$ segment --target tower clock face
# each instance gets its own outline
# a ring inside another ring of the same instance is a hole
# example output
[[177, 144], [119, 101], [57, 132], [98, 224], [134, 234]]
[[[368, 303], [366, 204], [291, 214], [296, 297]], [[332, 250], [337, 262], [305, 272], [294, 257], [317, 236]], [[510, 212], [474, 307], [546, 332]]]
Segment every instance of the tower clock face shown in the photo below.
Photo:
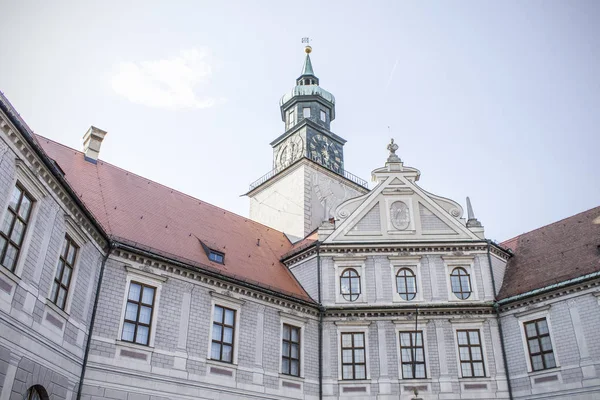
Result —
[[340, 145], [327, 137], [323, 135], [318, 134], [311, 137], [309, 144], [309, 155], [312, 160], [336, 172], [341, 172], [342, 168], [342, 150]]
[[277, 157], [276, 163], [279, 168], [283, 168], [289, 165], [295, 161], [299, 158], [302, 157], [304, 141], [300, 136], [293, 136], [283, 143], [280, 148]]

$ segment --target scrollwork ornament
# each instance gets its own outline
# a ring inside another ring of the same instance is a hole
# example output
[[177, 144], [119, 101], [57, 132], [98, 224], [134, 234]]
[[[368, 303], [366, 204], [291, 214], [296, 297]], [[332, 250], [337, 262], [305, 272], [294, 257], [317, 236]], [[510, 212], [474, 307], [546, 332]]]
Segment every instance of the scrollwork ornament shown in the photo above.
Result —
[[451, 208], [449, 212], [453, 217], [458, 218], [460, 215], [461, 214], [459, 209], [457, 208]]

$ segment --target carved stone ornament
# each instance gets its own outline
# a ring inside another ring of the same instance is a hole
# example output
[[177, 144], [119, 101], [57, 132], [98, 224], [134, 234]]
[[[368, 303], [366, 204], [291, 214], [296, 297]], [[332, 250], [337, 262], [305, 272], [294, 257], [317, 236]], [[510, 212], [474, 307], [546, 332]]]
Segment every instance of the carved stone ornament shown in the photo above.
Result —
[[390, 153], [388, 157], [387, 162], [401, 162], [401, 159], [396, 155], [396, 151], [397, 151], [399, 147], [395, 142], [394, 144], [394, 140], [392, 137], [390, 144], [388, 144], [387, 149], [388, 149]]
[[390, 219], [393, 226], [398, 230], [405, 230], [409, 227], [410, 223], [410, 214], [408, 206], [404, 202], [400, 201], [395, 201], [390, 208]]

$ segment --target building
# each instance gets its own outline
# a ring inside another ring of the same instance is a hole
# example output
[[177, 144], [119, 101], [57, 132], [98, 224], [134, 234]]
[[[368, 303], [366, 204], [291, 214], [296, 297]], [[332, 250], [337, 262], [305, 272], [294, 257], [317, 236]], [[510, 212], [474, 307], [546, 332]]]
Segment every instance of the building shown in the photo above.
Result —
[[322, 88], [314, 72], [308, 47], [304, 67], [294, 89], [280, 99], [285, 132], [273, 141], [273, 170], [249, 186], [250, 218], [241, 217], [102, 161], [99, 155], [105, 132], [92, 126], [85, 134], [83, 153], [33, 133], [5, 97], [0, 97], [0, 351], [0, 399], [339, 399], [454, 399], [541, 398], [600, 399], [600, 289], [600, 206], [499, 244], [488, 240], [467, 199], [467, 217], [460, 203], [428, 192], [418, 186], [419, 170], [403, 164], [392, 140], [385, 165], [372, 171], [377, 184], [373, 189], [344, 169], [343, 139], [330, 130], [335, 114], [335, 97]]

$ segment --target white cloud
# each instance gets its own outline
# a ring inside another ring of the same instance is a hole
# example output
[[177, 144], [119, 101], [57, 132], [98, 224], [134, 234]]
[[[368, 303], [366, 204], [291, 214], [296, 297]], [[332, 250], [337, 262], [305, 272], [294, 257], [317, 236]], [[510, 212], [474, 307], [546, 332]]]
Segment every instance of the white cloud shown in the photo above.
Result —
[[199, 85], [208, 81], [212, 73], [212, 67], [207, 60], [208, 56], [207, 51], [195, 49], [181, 51], [180, 55], [174, 58], [160, 60], [136, 62], [126, 62], [118, 65], [116, 74], [112, 78], [112, 87], [115, 92], [132, 102], [152, 107], [173, 109], [190, 108], [204, 108], [213, 106], [218, 100], [207, 96], [199, 96], [195, 89]]

